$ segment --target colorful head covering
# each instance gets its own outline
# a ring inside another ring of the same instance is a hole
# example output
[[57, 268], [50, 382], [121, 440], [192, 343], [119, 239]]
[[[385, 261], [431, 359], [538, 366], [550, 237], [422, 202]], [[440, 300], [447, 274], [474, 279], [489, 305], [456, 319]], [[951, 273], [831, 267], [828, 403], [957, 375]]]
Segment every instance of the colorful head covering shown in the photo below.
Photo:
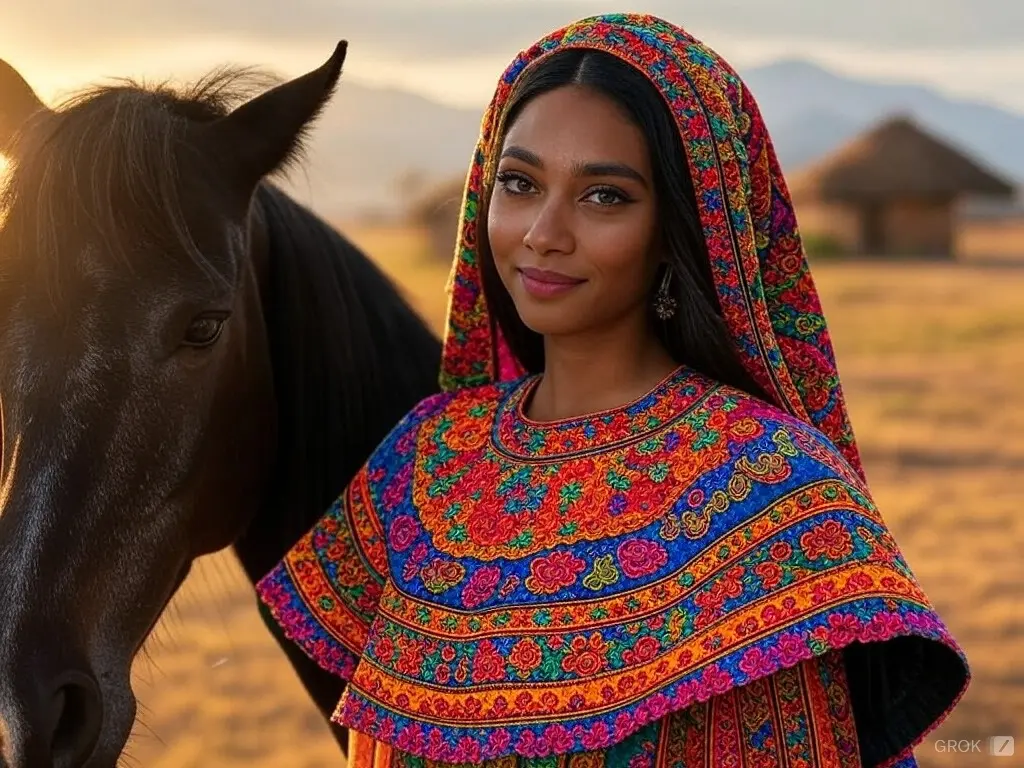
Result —
[[822, 431], [862, 477], [863, 471], [844, 400], [831, 340], [801, 241], [794, 212], [776, 154], [755, 100], [735, 71], [704, 44], [665, 20], [641, 14], [615, 14], [586, 18], [548, 35], [518, 55], [505, 71], [485, 115], [466, 186], [454, 264], [447, 286], [450, 294], [440, 385], [447, 391], [514, 378], [522, 372], [487, 309], [477, 246], [482, 204], [492, 187], [503, 112], [519, 77], [528, 66], [553, 53], [573, 48], [606, 51], [642, 71], [663, 95], [678, 124], [691, 175], [701, 193], [697, 199], [718, 298], [744, 367], [779, 407]]

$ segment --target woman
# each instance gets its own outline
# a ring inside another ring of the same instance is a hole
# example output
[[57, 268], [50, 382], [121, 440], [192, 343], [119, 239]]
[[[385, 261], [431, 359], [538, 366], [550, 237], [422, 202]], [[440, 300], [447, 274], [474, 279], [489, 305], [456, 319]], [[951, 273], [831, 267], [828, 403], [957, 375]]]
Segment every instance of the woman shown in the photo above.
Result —
[[475, 764], [549, 766], [807, 766], [914, 765], [911, 749], [952, 707], [968, 683], [966, 660], [914, 580], [869, 496], [843, 400], [830, 342], [778, 164], [753, 98], [726, 63], [683, 31], [649, 15], [614, 15], [586, 19], [549, 35], [516, 58], [502, 78], [485, 118], [468, 181], [452, 282], [440, 394], [421, 403], [387, 437], [331, 510], [259, 585], [260, 597], [287, 635], [324, 668], [349, 681], [333, 720], [350, 729], [353, 766]]

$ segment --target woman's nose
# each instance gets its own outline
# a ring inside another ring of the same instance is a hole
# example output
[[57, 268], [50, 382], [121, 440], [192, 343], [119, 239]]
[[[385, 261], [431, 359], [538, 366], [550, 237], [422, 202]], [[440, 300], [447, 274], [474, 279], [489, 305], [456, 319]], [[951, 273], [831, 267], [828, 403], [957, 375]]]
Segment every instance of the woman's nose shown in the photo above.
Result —
[[572, 212], [565, 204], [554, 198], [548, 198], [539, 204], [532, 222], [523, 239], [523, 245], [541, 256], [553, 253], [568, 253], [574, 249], [575, 241]]

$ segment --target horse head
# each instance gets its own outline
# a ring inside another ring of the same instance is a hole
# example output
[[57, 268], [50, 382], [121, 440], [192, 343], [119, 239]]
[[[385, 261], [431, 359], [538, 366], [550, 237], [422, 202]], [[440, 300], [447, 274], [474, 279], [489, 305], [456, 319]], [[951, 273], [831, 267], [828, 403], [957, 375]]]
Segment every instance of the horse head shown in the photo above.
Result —
[[226, 79], [212, 78], [188, 93], [127, 83], [90, 90], [55, 108], [46, 107], [16, 70], [0, 61], [0, 148], [10, 163], [0, 198], [0, 387], [3, 445], [0, 485], [0, 746], [11, 767], [113, 765], [132, 729], [136, 704], [130, 681], [131, 662], [196, 557], [228, 546], [242, 534], [264, 497], [273, 467], [278, 416], [265, 315], [267, 244], [252, 201], [264, 178], [297, 158], [303, 136], [333, 94], [347, 52], [343, 41], [322, 67], [225, 108]]

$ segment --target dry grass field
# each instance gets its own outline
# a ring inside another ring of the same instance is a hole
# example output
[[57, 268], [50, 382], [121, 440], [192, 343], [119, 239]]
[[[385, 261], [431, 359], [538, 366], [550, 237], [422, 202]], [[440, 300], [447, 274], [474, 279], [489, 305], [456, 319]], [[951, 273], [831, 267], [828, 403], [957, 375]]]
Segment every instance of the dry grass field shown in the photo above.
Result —
[[[945, 725], [922, 744], [916, 754], [924, 768], [1024, 765], [1020, 757], [999, 763], [986, 754], [965, 756], [938, 752], [936, 739], [981, 739], [983, 751], [990, 735], [1024, 735], [1024, 297], [1024, 265], [981, 266], [938, 264], [839, 263], [816, 266], [816, 275], [834, 337], [852, 415], [874, 491], [913, 569], [972, 659], [974, 677], [971, 689]], [[144, 768], [310, 768], [342, 764], [327, 732], [257, 617], [250, 591], [229, 556], [219, 555], [202, 560], [174, 603], [137, 670], [136, 689], [143, 706], [129, 763]], [[439, 329], [444, 310], [443, 285], [448, 266], [426, 260], [424, 242], [414, 231], [348, 231], [403, 284], [425, 317]]]

